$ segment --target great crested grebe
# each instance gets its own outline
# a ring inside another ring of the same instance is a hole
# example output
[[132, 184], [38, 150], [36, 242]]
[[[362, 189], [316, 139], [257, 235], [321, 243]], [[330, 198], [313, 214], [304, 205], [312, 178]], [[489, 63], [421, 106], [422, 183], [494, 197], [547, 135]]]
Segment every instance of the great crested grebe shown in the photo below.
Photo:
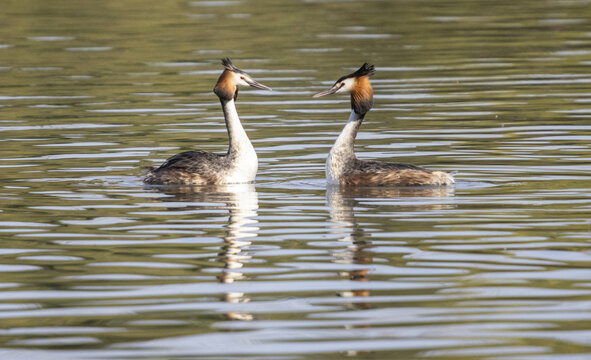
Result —
[[254, 182], [258, 166], [258, 161], [256, 153], [239, 119], [235, 104], [238, 93], [238, 86], [249, 86], [265, 90], [271, 90], [270, 88], [261, 84], [254, 80], [247, 74], [234, 66], [229, 58], [224, 58], [221, 63], [225, 68], [212, 91], [220, 98], [229, 137], [229, 145], [227, 153], [224, 155], [198, 150], [182, 152], [171, 157], [158, 168], [152, 167], [148, 169], [144, 182], [148, 184], [165, 185], [197, 185], [243, 183]]
[[336, 93], [350, 93], [352, 110], [347, 123], [331, 149], [326, 164], [326, 175], [328, 183], [346, 186], [447, 186], [454, 183], [453, 177], [445, 172], [428, 170], [422, 167], [408, 164], [363, 160], [357, 159], [354, 152], [354, 141], [364, 118], [373, 105], [373, 91], [368, 77], [375, 72], [373, 64], [364, 63], [358, 70], [337, 80], [331, 88], [314, 95], [314, 98]]

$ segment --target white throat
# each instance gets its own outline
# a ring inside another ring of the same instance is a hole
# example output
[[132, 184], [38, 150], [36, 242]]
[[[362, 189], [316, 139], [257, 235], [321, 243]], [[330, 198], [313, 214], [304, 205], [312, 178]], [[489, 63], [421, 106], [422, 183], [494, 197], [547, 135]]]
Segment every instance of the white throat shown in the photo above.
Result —
[[233, 99], [226, 102], [222, 102], [223, 110], [229, 137], [229, 147], [227, 155], [231, 160], [231, 167], [225, 183], [242, 183], [254, 181], [258, 166], [258, 161], [256, 153], [239, 119], [234, 100]]
[[345, 126], [338, 137], [330, 151], [327, 160], [325, 168], [327, 180], [329, 184], [340, 184], [339, 180], [346, 169], [348, 163], [356, 158], [354, 152], [354, 142], [363, 119], [363, 116], [351, 111], [350, 116]]

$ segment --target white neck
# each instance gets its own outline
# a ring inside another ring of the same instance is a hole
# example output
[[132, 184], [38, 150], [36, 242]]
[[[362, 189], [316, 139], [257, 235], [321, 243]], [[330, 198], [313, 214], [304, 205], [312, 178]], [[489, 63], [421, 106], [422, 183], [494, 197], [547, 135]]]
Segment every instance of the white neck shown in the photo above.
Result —
[[227, 182], [251, 182], [255, 178], [258, 165], [258, 161], [256, 153], [239, 119], [234, 100], [233, 99], [228, 101], [222, 100], [222, 106], [229, 137], [229, 146], [227, 155], [231, 160], [233, 166], [233, 170]]
[[235, 152], [240, 152], [253, 147], [241, 123], [236, 109], [234, 100], [227, 101], [221, 101], [229, 137], [229, 146], [228, 155], [232, 154]]
[[354, 142], [363, 119], [364, 115], [360, 115], [351, 110], [351, 113], [347, 123], [338, 137], [330, 151], [326, 164], [326, 176], [329, 183], [334, 184], [339, 184], [338, 180], [345, 169], [347, 162], [355, 159], [354, 148]]

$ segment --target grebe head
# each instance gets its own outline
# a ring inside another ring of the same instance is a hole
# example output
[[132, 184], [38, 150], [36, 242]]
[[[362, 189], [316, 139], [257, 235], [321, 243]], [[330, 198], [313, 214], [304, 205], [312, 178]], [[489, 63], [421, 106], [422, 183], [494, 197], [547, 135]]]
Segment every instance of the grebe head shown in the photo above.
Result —
[[352, 108], [356, 113], [361, 115], [367, 113], [373, 105], [373, 91], [369, 80], [369, 76], [373, 75], [375, 71], [374, 66], [367, 63], [364, 63], [359, 69], [352, 73], [344, 76], [338, 79], [331, 88], [316, 94], [312, 97], [318, 97], [338, 93], [351, 93], [351, 104]]
[[252, 77], [242, 70], [235, 67], [228, 57], [222, 59], [222, 64], [225, 68], [214, 88], [214, 92], [220, 99], [227, 100], [236, 99], [238, 92], [238, 86], [249, 86], [260, 89], [267, 90], [271, 90], [271, 88], [261, 84], [252, 78]]

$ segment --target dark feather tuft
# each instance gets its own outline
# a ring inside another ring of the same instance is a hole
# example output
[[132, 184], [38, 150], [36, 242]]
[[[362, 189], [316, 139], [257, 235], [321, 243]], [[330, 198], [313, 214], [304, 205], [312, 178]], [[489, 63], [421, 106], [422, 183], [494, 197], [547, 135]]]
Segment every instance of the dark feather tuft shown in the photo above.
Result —
[[228, 57], [224, 57], [226, 58], [221, 59], [222, 64], [227, 70], [239, 73], [243, 73], [245, 72], [235, 67], [232, 62]]
[[229, 70], [233, 70], [235, 68], [231, 60], [227, 57], [221, 59], [222, 64], [225, 68]]
[[352, 72], [351, 76], [355, 77], [368, 76], [372, 76], [375, 72], [375, 66], [367, 63], [364, 63], [360, 68], [353, 73]]
[[356, 101], [352, 96], [351, 101], [351, 107], [355, 112], [356, 113], [361, 116], [361, 119], [363, 119], [366, 113], [370, 111], [370, 110], [373, 106], [373, 97], [372, 97], [358, 101]]
[[348, 78], [356, 78], [364, 76], [370, 76], [374, 74], [375, 70], [374, 65], [371, 65], [367, 63], [364, 63], [359, 69], [352, 73], [341, 77], [334, 83], [336, 84]]

